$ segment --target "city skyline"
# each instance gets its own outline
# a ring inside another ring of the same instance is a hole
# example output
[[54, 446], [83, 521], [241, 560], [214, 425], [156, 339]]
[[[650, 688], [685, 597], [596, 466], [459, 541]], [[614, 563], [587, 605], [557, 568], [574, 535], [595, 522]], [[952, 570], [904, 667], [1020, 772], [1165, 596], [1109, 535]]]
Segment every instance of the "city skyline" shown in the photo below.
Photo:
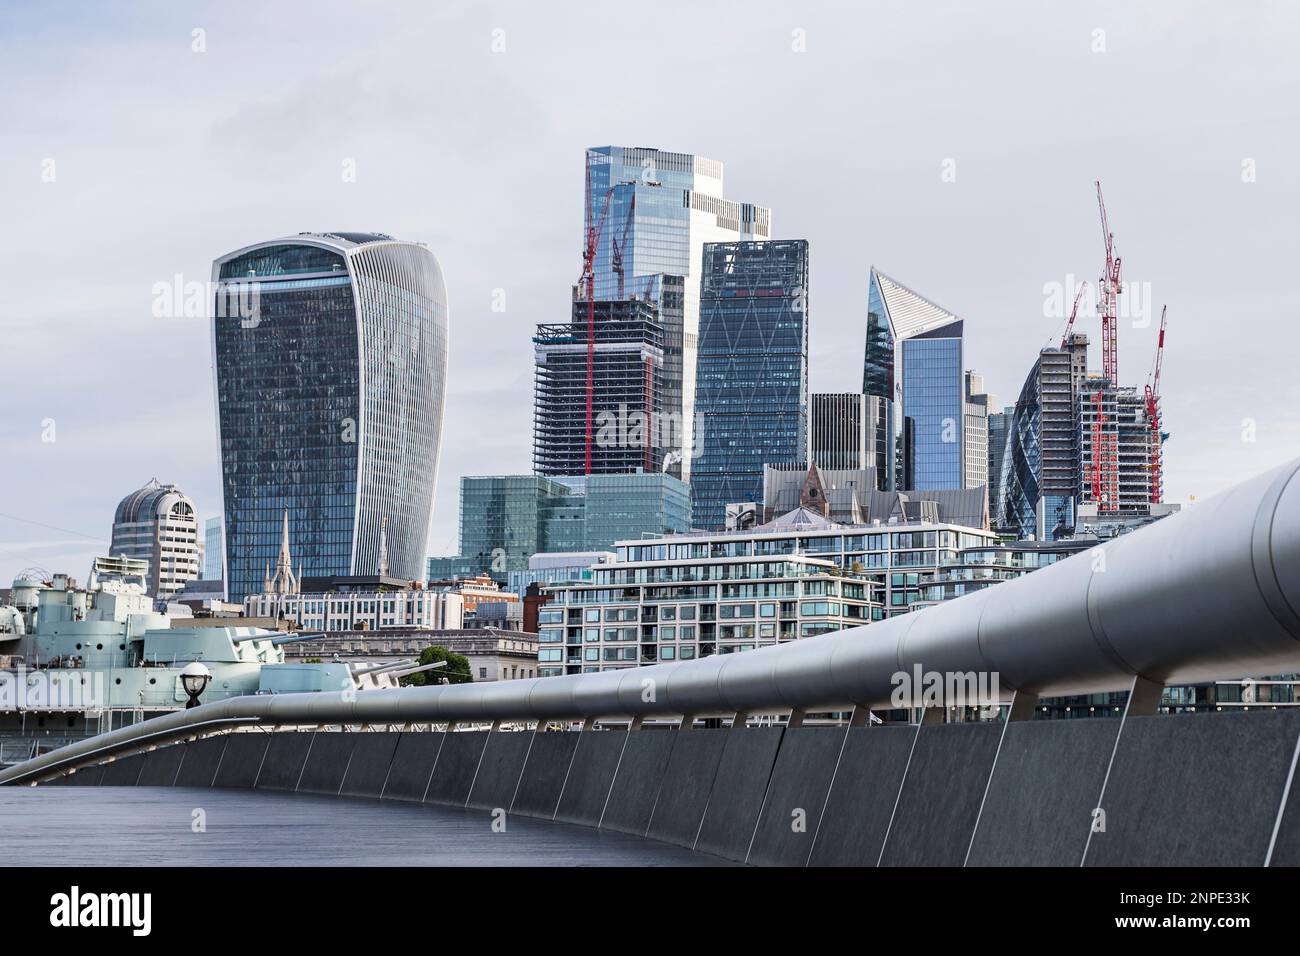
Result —
[[[7, 477], [0, 518], [0, 580], [30, 565], [84, 577], [91, 557], [106, 550], [114, 503], [152, 476], [187, 489], [202, 521], [221, 512], [206, 294], [199, 315], [188, 315], [188, 283], [205, 283], [212, 258], [266, 237], [334, 226], [378, 231], [426, 242], [443, 263], [454, 319], [444, 450], [426, 554], [455, 553], [459, 476], [528, 472], [531, 446], [531, 328], [564, 315], [579, 264], [582, 151], [605, 142], [639, 143], [716, 158], [728, 165], [727, 193], [777, 210], [775, 239], [809, 238], [816, 309], [810, 328], [810, 389], [819, 392], [858, 388], [869, 264], [901, 277], [967, 319], [968, 360], [1006, 404], [1065, 317], [1048, 317], [1049, 284], [1095, 280], [1103, 258], [1091, 183], [1102, 178], [1118, 246], [1148, 314], [1120, 326], [1120, 381], [1141, 386], [1154, 351], [1158, 306], [1170, 303], [1170, 344], [1164, 389], [1167, 501], [1204, 497], [1287, 457], [1300, 441], [1296, 391], [1281, 349], [1267, 345], [1296, 296], [1286, 287], [1280, 212], [1296, 199], [1296, 183], [1284, 171], [1296, 136], [1260, 90], [1293, 91], [1280, 44], [1260, 43], [1254, 64], [1214, 83], [1197, 73], [1179, 75], [1201, 93], [1165, 105], [1149, 76], [1213, 55], [1209, 34], [1228, 46], [1244, 37], [1225, 13], [1214, 28], [1177, 12], [1092, 11], [996, 41], [1052, 65], [1030, 92], [993, 68], [960, 89], [960, 63], [947, 61], [921, 92], [874, 104], [877, 130], [894, 125], [912, 141], [875, 154], [813, 103], [807, 118], [816, 134], [770, 149], [770, 133], [735, 133], [688, 109], [668, 122], [654, 119], [652, 91], [607, 119], [570, 123], [559, 106], [534, 117], [526, 110], [566, 83], [568, 64], [529, 92], [539, 60], [562, 62], [584, 36], [544, 35], [538, 15], [522, 7], [490, 19], [463, 13], [395, 41], [405, 10], [361, 31], [389, 52], [427, 41], [456, 60], [496, 57], [485, 95], [510, 133], [443, 105], [395, 98], [364, 113], [375, 89], [397, 98], [405, 72], [374, 53], [320, 74], [332, 96], [381, 146], [338, 134], [312, 106], [310, 84], [277, 83], [257, 62], [257, 43], [215, 7], [204, 16], [155, 8], [136, 23], [141, 65], [96, 60], [95, 31], [123, 31], [92, 16], [53, 35], [34, 22], [22, 52], [7, 44], [22, 130], [3, 157], [5, 189], [30, 227], [0, 242], [21, 283], [5, 329], [19, 362], [8, 370], [0, 448], [20, 466]], [[850, 80], [837, 20], [773, 6], [733, 28], [770, 51], [771, 70], [807, 101]], [[1065, 108], [1032, 110], [1052, 100], [1086, 111], [1103, 95], [1128, 105], [1109, 136], [1054, 136], [1052, 146], [998, 121], [987, 131], [961, 117], [978, 95], [1014, 94], [1027, 127], [1071, 125]], [[152, 107], [243, 70], [240, 93], [270, 82], [261, 99], [232, 113], [216, 96], [199, 98], [173, 139], [149, 141]], [[132, 88], [146, 86], [145, 62], [175, 71], [177, 89], [135, 98], [130, 112], [112, 102], [87, 126], [78, 57]], [[395, 148], [425, 142], [438, 121], [470, 139], [466, 156], [441, 148], [434, 176]], [[26, 112], [21, 91], [57, 70], [55, 120]], [[531, 138], [540, 142], [518, 183], [502, 180], [505, 161], [476, 162]], [[961, 44], [902, 30], [892, 57]], [[1211, 145], [1198, 132], [1214, 104], [1230, 110]], [[25, 32], [35, 7], [6, 10], [6, 36]], [[117, 137], [92, 167], [84, 147], [112, 131]], [[703, 54], [706, 42], [675, 34], [685, 59]], [[1217, 369], [1234, 387], [1228, 396], [1204, 388]], [[87, 231], [112, 231], [116, 240], [90, 251]], [[1101, 337], [1096, 319], [1086, 314], [1079, 324], [1095, 344]], [[1092, 53], [1093, 30], [1106, 23], [1106, 51]], [[925, 106], [947, 131], [906, 115]], [[496, 217], [499, 225], [473, 232], [476, 214]], [[206, 51], [191, 52], [193, 29], [205, 30]], [[307, 37], [332, 49], [330, 37], [307, 24]], [[1259, 163], [1257, 181], [1242, 181], [1246, 159]], [[872, 24], [884, 34], [897, 13], [884, 12]], [[495, 29], [504, 30], [504, 50], [491, 53]], [[194, 145], [217, 147], [203, 160], [191, 155]], [[1295, 16], [1274, 8], [1280, 26]]]

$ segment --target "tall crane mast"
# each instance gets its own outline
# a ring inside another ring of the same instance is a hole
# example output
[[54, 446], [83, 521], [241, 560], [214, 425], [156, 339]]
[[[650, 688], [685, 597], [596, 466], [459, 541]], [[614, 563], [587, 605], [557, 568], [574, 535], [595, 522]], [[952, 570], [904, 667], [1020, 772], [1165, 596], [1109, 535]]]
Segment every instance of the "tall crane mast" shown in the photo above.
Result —
[[1082, 298], [1087, 289], [1087, 282], [1081, 284], [1080, 288], [1077, 293], [1072, 308], [1065, 330], [1061, 340], [1061, 349], [1067, 348], [1079, 307]]
[[613, 187], [606, 191], [602, 210], [598, 219], [594, 218], [590, 160], [586, 172], [586, 219], [583, 255], [583, 270], [579, 282], [579, 299], [587, 302], [588, 345], [587, 352], [585, 437], [584, 452], [585, 474], [590, 475], [592, 471], [594, 425], [594, 360], [595, 356], [594, 265], [601, 234], [610, 209]]
[[1114, 238], [1109, 224], [1100, 182], [1095, 180], [1105, 251], [1105, 264], [1099, 287], [1100, 292], [1099, 309], [1102, 325], [1103, 380], [1097, 391], [1092, 444], [1092, 481], [1093, 499], [1097, 504], [1099, 513], [1119, 511], [1118, 490], [1118, 437], [1114, 427], [1107, 427], [1109, 422], [1104, 412], [1104, 399], [1107, 386], [1117, 390], [1117, 304], [1121, 289], [1121, 259], [1114, 253]]
[[1148, 425], [1151, 430], [1150, 443], [1150, 500], [1152, 504], [1159, 504], [1162, 499], [1162, 417], [1159, 403], [1160, 397], [1159, 393], [1167, 319], [1166, 320], [1167, 306], [1163, 306], [1157, 346], [1152, 373], [1145, 388], [1145, 402]]
[[1101, 296], [1099, 306], [1102, 323], [1103, 372], [1113, 385], [1117, 385], [1117, 303], [1121, 290], [1121, 259], [1114, 254], [1114, 237], [1109, 225], [1100, 182], [1095, 181], [1105, 249], [1105, 269], [1100, 281]]
[[636, 194], [634, 190], [625, 220], [621, 239], [611, 236], [611, 269], [617, 276], [617, 296], [620, 301], [625, 298], [625, 288], [623, 254], [627, 246], [630, 228], [634, 218], [636, 198]]

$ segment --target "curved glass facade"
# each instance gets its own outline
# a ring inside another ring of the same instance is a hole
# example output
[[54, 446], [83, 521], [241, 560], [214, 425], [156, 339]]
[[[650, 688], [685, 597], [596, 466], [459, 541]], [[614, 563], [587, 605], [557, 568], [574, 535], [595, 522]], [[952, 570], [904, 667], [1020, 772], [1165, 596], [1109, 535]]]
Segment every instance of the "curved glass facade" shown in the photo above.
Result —
[[1086, 339], [1076, 335], [1069, 348], [1044, 348], [1025, 381], [1013, 411], [1001, 417], [999, 432], [1001, 445], [990, 449], [990, 462], [998, 471], [990, 475], [990, 517], [994, 529], [1021, 537], [1055, 540], [1073, 535], [1080, 484], [1080, 466], [1077, 443], [1077, 415], [1075, 409], [1078, 382], [1086, 373]]
[[1036, 532], [1035, 510], [1039, 495], [1039, 484], [1041, 445], [1039, 437], [1040, 420], [1038, 391], [1039, 387], [1039, 363], [1035, 362], [1024, 384], [1005, 434], [1005, 444], [999, 455], [1002, 470], [991, 483], [999, 492], [991, 507], [990, 522], [996, 530], [1023, 537]]
[[338, 235], [312, 235], [253, 246], [217, 260], [213, 279], [218, 280], [213, 336], [225, 514], [225, 577], [232, 602], [262, 589], [267, 567], [275, 564], [285, 509], [288, 513], [293, 560], [307, 577], [376, 572], [381, 526], [385, 521], [390, 574], [420, 579], [436, 474], [446, 382], [448, 315], [445, 287], [434, 255], [421, 245], [373, 235], [358, 243]]

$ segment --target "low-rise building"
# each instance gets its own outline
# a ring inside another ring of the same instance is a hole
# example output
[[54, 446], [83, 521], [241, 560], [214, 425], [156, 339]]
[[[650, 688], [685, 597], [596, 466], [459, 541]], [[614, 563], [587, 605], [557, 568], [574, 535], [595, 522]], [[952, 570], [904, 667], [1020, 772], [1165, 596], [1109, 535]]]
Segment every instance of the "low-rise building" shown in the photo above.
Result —
[[481, 605], [489, 604], [518, 603], [520, 599], [518, 594], [504, 589], [488, 574], [481, 573], [474, 576], [442, 581], [430, 580], [427, 586], [430, 591], [456, 595], [460, 598], [464, 614], [475, 614]]
[[511, 595], [512, 601], [480, 602], [473, 612], [467, 612], [463, 618], [463, 628], [467, 630], [488, 629], [521, 631], [527, 629], [523, 627], [524, 605], [515, 595]]
[[877, 490], [877, 469], [836, 469], [797, 463], [764, 466], [764, 500], [760, 509], [756, 504], [748, 508], [740, 504], [728, 508], [738, 516], [736, 521], [728, 520], [728, 530], [742, 529], [747, 525], [739, 516], [752, 512], [758, 524], [801, 506], [843, 524], [918, 522], [943, 523], [983, 529], [990, 527], [986, 489], [982, 487], [929, 490]]
[[343, 631], [400, 628], [458, 628], [462, 626], [463, 602], [459, 592], [426, 590], [420, 582], [391, 577], [387, 574], [386, 541], [381, 530], [380, 560], [376, 575], [308, 577], [293, 573], [290, 549], [288, 516], [285, 512], [281, 546], [274, 573], [268, 570], [262, 592], [244, 596], [245, 616], [289, 620], [302, 630]]
[[[408, 582], [385, 578], [334, 578], [335, 586], [289, 594], [250, 594], [245, 597], [244, 612], [247, 617], [280, 618], [294, 622], [298, 629], [329, 631], [378, 630], [397, 628], [423, 628], [428, 629], [461, 628], [463, 614], [461, 596], [453, 592], [436, 592], [413, 586]], [[318, 579], [307, 578], [308, 586]]]
[[[538, 653], [537, 635], [513, 631], [477, 629], [424, 630], [407, 628], [380, 631], [362, 630], [324, 634], [318, 638], [302, 640], [283, 645], [288, 660], [332, 660], [335, 656], [351, 661], [383, 664], [416, 657], [428, 646], [439, 646], [468, 659], [473, 681], [493, 681], [538, 677], [537, 663]], [[431, 675], [436, 678], [440, 672], [434, 671]]]

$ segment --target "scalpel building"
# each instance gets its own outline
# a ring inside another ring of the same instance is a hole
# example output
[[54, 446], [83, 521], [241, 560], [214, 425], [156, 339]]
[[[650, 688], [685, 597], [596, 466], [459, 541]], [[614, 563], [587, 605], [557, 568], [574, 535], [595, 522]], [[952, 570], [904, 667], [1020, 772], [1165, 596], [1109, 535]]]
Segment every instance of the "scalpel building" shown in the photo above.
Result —
[[440, 446], [448, 355], [448, 304], [442, 273], [433, 253], [423, 245], [376, 233], [303, 233], [247, 246], [216, 259], [213, 269], [214, 294], [213, 345], [225, 520], [224, 574], [231, 602], [258, 591], [278, 553], [286, 509], [294, 555], [304, 574], [315, 577], [374, 573], [380, 562], [381, 540], [385, 535], [390, 575], [410, 580], [421, 578]]

